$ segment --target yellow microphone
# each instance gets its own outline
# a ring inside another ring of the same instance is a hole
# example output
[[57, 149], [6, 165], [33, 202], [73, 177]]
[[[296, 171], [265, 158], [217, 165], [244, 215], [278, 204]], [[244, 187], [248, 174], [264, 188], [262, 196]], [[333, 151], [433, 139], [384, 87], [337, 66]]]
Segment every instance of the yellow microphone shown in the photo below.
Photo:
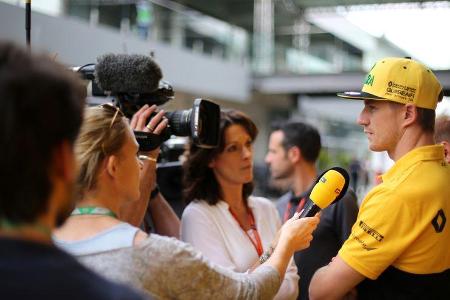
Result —
[[338, 167], [334, 167], [324, 172], [317, 181], [310, 194], [302, 212], [299, 217], [300, 218], [314, 216], [316, 213], [341, 199], [345, 194], [349, 185], [349, 176], [346, 170]]

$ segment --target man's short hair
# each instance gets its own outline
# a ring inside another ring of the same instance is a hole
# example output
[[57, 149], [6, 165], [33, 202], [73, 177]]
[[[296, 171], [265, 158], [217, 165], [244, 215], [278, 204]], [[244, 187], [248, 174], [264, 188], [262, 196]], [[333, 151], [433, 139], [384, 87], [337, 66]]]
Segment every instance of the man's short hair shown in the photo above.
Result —
[[417, 107], [417, 114], [418, 112], [417, 121], [420, 126], [421, 126], [422, 130], [429, 133], [433, 133], [435, 129], [435, 117], [436, 115], [435, 110]]
[[[436, 115], [435, 110], [418, 107], [416, 107], [417, 113], [417, 123], [421, 128], [424, 132], [433, 133], [434, 133], [435, 123], [435, 117]], [[397, 103], [397, 102], [390, 101], [386, 101], [391, 107], [396, 108], [400, 108], [404, 106], [404, 104]]]
[[82, 83], [75, 74], [45, 56], [34, 56], [29, 54], [25, 50], [10, 43], [0, 43], [0, 143], [1, 147], [0, 166], [0, 219], [5, 219], [13, 223], [31, 223], [48, 208], [48, 199], [52, 190], [49, 167], [56, 147], [65, 141], [73, 144], [77, 136], [82, 120], [82, 114], [86, 92]]
[[437, 143], [441, 142], [446, 141], [450, 143], [450, 116], [442, 116], [436, 119], [435, 130], [435, 139]]
[[286, 122], [276, 122], [272, 124], [272, 131], [276, 131], [279, 130], [283, 132], [284, 136], [282, 144], [283, 147], [286, 151], [295, 146], [299, 148], [301, 152], [303, 157], [306, 161], [314, 163], [318, 158], [321, 148], [321, 139], [318, 130], [314, 127], [306, 123], [298, 121], [290, 121]]

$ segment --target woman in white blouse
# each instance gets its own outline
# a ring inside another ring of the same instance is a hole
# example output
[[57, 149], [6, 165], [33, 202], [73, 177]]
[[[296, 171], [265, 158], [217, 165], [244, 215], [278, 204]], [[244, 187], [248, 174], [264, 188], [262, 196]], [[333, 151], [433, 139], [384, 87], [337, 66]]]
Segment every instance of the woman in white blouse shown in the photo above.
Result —
[[[264, 259], [272, 252], [275, 245], [277, 233], [282, 225], [275, 207], [270, 201], [264, 198], [251, 196], [253, 188], [253, 142], [257, 135], [257, 128], [250, 118], [242, 112], [232, 110], [221, 113], [220, 142], [218, 149], [203, 149], [191, 144], [184, 167], [185, 199], [189, 204], [184, 211], [182, 218], [181, 239], [191, 244], [213, 262], [239, 272], [247, 272], [258, 266], [259, 261]], [[298, 292], [298, 280], [297, 269], [292, 259], [275, 299], [296, 299]]]

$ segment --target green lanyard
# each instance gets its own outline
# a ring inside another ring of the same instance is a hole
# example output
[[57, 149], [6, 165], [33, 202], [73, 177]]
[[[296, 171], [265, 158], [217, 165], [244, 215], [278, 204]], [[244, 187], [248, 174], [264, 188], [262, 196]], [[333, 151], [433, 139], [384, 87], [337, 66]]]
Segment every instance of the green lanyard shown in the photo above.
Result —
[[6, 219], [0, 219], [0, 229], [2, 229], [6, 231], [17, 231], [23, 229], [29, 228], [34, 230], [38, 232], [40, 232], [49, 237], [51, 236], [51, 232], [50, 228], [44, 225], [39, 223], [33, 224], [28, 224], [18, 223], [12, 222]]
[[81, 215], [101, 215], [110, 216], [117, 219], [117, 215], [109, 209], [101, 207], [97, 207], [93, 206], [91, 207], [79, 207], [75, 208], [71, 214], [72, 216]]

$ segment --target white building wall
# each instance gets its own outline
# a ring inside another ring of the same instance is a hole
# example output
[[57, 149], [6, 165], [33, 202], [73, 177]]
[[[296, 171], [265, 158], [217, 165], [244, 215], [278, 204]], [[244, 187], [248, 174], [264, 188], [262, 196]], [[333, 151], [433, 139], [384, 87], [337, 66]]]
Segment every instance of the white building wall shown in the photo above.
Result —
[[[206, 98], [216, 98], [244, 103], [249, 101], [251, 89], [251, 80], [249, 66], [223, 60], [194, 53], [186, 49], [179, 49], [165, 44], [141, 40], [135, 36], [121, 34], [117, 31], [110, 28], [99, 26], [90, 27], [88, 23], [81, 20], [66, 17], [46, 15], [32, 11], [32, 27], [31, 42], [33, 51], [45, 50], [56, 56], [59, 61], [72, 66], [95, 62], [98, 55], [109, 53], [149, 54], [152, 50], [155, 54], [155, 59], [162, 68], [164, 75], [164, 79], [170, 82], [176, 91], [194, 94]], [[0, 2], [0, 39], [13, 41], [25, 45], [25, 11], [22, 7]]]

